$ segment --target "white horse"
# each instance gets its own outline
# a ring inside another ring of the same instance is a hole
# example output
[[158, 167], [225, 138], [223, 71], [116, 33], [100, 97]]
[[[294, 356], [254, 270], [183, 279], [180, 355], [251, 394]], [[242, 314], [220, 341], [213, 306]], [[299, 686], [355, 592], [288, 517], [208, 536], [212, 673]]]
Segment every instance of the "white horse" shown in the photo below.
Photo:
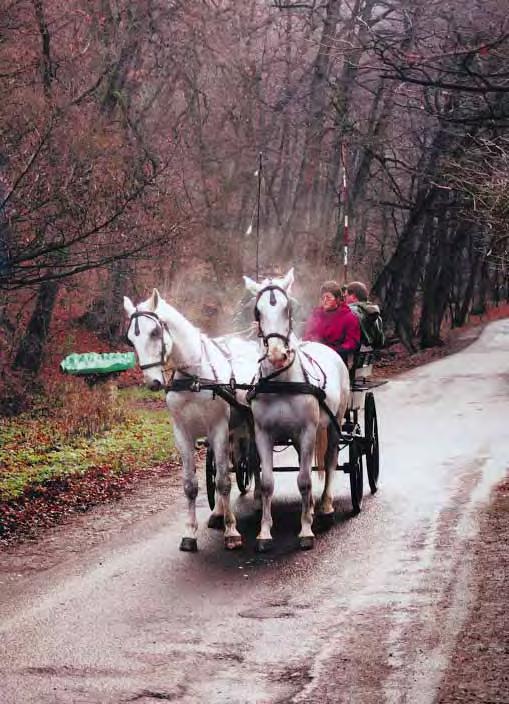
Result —
[[[302, 499], [301, 528], [299, 542], [302, 549], [314, 548], [312, 482], [311, 475], [317, 427], [329, 427], [325, 466], [326, 473], [325, 484], [320, 504], [320, 513], [331, 519], [334, 510], [331, 486], [337, 464], [339, 439], [329, 416], [319, 404], [317, 397], [309, 393], [286, 393], [279, 383], [277, 393], [263, 393], [263, 385], [259, 386], [251, 403], [254, 421], [256, 443], [261, 462], [262, 519], [260, 532], [257, 537], [257, 550], [264, 551], [272, 546], [271, 529], [272, 525], [271, 504], [274, 489], [273, 466], [273, 445], [278, 438], [290, 438], [299, 453], [299, 470], [297, 480]], [[255, 317], [259, 325], [261, 356], [259, 380], [266, 379], [265, 388], [276, 382], [307, 382], [322, 388], [325, 393], [325, 402], [340, 426], [349, 400], [350, 386], [348, 370], [342, 359], [330, 348], [320, 343], [299, 341], [292, 330], [291, 305], [288, 298], [294, 278], [293, 268], [283, 277], [258, 283], [244, 276], [247, 289], [256, 296]]]
[[[250, 383], [256, 371], [257, 349], [256, 343], [233, 338], [221, 343], [211, 340], [161, 297], [155, 288], [150, 298], [135, 307], [129, 298], [124, 297], [124, 308], [129, 319], [127, 339], [134, 346], [146, 385], [152, 390], [164, 389], [168, 382], [167, 375], [182, 386], [193, 385], [194, 390], [168, 391], [165, 401], [173, 420], [174, 438], [182, 459], [184, 491], [188, 502], [188, 514], [180, 549], [192, 552], [197, 551], [197, 536], [196, 499], [198, 491], [194, 451], [196, 439], [206, 436], [214, 453], [216, 466], [216, 504], [208, 525], [215, 528], [219, 518], [225, 529], [224, 539], [227, 550], [242, 547], [242, 539], [236, 527], [236, 520], [230, 504], [231, 481], [229, 471], [229, 430], [241, 426], [248, 433], [246, 416], [210, 390], [199, 390], [198, 384], [215, 383], [228, 385], [233, 377], [238, 383]], [[234, 395], [238, 402], [245, 405], [245, 392], [236, 391]]]

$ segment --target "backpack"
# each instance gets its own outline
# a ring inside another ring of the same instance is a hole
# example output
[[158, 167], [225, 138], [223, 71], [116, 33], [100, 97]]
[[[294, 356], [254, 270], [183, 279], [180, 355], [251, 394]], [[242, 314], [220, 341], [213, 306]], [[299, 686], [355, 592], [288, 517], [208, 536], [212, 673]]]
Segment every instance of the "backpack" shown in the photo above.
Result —
[[378, 306], [367, 302], [359, 302], [350, 304], [352, 311], [358, 316], [361, 330], [361, 344], [372, 347], [376, 350], [384, 346], [385, 338], [382, 320]]
[[380, 313], [368, 313], [361, 322], [361, 333], [363, 338], [365, 338], [365, 343], [376, 349], [382, 348], [385, 342], [385, 338], [382, 319]]

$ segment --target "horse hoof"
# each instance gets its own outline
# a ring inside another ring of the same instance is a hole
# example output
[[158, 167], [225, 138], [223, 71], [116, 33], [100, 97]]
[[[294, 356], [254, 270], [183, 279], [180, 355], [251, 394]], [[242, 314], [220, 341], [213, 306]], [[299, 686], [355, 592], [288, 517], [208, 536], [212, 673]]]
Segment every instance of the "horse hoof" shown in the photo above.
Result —
[[224, 517], [221, 515], [212, 513], [208, 520], [208, 526], [210, 529], [223, 530], [224, 528]]
[[259, 553], [264, 553], [268, 552], [272, 549], [273, 545], [273, 540], [271, 539], [257, 539], [256, 542], [256, 551]]
[[321, 528], [331, 528], [334, 524], [334, 511], [329, 513], [323, 513], [317, 514], [317, 519]]
[[305, 536], [299, 538], [299, 546], [301, 550], [310, 550], [314, 548], [314, 537], [312, 536]]
[[186, 552], [197, 552], [198, 548], [197, 547], [197, 540], [194, 538], [185, 537], [181, 539], [180, 550]]
[[239, 536], [231, 536], [225, 537], [224, 543], [225, 545], [225, 549], [229, 550], [233, 550], [237, 549], [242, 548], [242, 538], [239, 534]]

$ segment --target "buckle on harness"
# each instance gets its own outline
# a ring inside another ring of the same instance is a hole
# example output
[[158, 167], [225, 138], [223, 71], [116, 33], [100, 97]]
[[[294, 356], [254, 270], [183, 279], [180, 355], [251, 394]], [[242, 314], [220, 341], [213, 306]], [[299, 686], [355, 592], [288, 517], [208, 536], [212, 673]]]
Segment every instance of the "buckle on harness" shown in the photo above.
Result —
[[192, 381], [190, 385], [190, 390], [194, 392], [198, 392], [201, 390], [201, 386], [199, 380], [196, 379]]
[[229, 385], [232, 392], [235, 392], [236, 388], [236, 380], [234, 376], [232, 375], [231, 379], [230, 377]]

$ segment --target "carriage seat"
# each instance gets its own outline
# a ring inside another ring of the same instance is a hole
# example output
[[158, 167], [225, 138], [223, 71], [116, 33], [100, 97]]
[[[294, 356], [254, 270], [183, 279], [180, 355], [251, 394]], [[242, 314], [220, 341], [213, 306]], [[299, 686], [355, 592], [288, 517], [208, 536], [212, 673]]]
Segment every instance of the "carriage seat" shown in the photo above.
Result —
[[352, 384], [356, 380], [360, 381], [365, 380], [371, 376], [373, 372], [373, 364], [375, 357], [374, 349], [370, 346], [362, 345], [357, 352], [350, 354], [347, 360], [347, 365], [350, 375], [350, 380]]
[[360, 349], [352, 355], [351, 364], [348, 365], [349, 370], [351, 390], [348, 410], [356, 411], [362, 408], [364, 402], [365, 388], [363, 385], [372, 375], [373, 371], [373, 363], [375, 355], [373, 348], [369, 346], [362, 345]]
[[362, 345], [358, 352], [354, 356], [354, 362], [353, 366], [354, 376], [355, 379], [365, 379], [371, 376], [373, 372], [373, 364], [375, 357], [374, 349], [370, 346]]

